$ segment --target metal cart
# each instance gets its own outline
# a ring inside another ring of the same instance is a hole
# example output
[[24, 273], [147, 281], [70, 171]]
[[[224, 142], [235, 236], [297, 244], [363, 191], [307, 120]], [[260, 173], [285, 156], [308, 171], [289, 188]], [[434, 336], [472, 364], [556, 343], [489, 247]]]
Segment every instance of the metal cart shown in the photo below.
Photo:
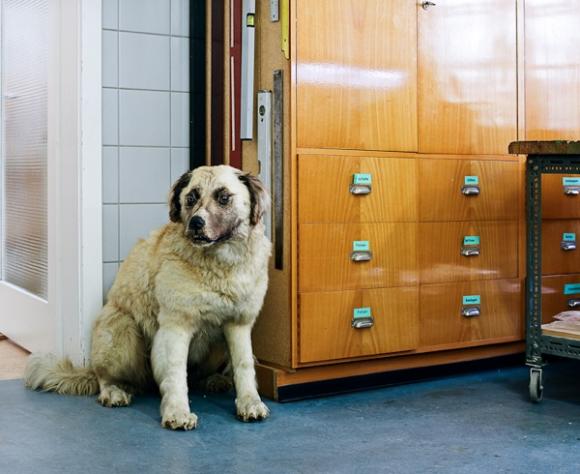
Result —
[[[563, 337], [555, 337], [542, 334], [542, 197], [542, 174], [580, 174], [580, 142], [554, 141], [522, 141], [510, 143], [509, 153], [527, 155], [526, 168], [526, 204], [527, 226], [527, 267], [526, 290], [526, 363], [530, 368], [529, 394], [532, 401], [537, 402], [541, 401], [543, 396], [543, 378], [544, 354], [580, 359], [580, 341]], [[571, 180], [569, 186], [564, 186], [564, 194], [580, 195], [580, 178], [577, 182]]]

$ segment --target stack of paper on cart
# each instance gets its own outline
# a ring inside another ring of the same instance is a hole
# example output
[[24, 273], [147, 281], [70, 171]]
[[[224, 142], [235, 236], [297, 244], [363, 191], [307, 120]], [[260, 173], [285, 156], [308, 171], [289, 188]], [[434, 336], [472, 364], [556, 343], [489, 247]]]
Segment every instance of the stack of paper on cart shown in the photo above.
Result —
[[562, 337], [580, 340], [580, 311], [566, 311], [556, 315], [553, 322], [542, 325], [542, 331], [544, 335], [556, 337]]

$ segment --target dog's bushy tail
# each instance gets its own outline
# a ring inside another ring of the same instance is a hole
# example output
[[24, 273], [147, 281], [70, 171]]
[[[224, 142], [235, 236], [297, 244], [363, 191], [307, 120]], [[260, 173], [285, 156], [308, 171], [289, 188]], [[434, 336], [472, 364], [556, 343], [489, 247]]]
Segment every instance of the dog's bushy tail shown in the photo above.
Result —
[[97, 378], [92, 369], [88, 368], [80, 368], [74, 367], [71, 361], [67, 358], [58, 360], [54, 355], [48, 354], [34, 354], [29, 357], [24, 376], [25, 386], [30, 389], [34, 390], [51, 391], [61, 394], [82, 395], [96, 395], [99, 391], [99, 386]]

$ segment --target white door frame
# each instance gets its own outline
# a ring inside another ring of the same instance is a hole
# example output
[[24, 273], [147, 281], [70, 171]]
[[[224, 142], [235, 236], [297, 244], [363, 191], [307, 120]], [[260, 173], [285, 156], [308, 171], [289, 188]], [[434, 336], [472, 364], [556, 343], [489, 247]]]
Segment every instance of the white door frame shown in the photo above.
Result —
[[[75, 363], [86, 364], [89, 355], [90, 331], [92, 324], [102, 305], [102, 156], [101, 147], [102, 85], [101, 72], [102, 0], [50, 0], [50, 48], [49, 52], [47, 204], [48, 214], [48, 303], [22, 292], [10, 290], [11, 284], [0, 282], [0, 292], [9, 291], [22, 301], [23, 312], [9, 317], [20, 318], [20, 326], [2, 328], [10, 338], [12, 330], [15, 340], [36, 350], [45, 350], [70, 357]], [[34, 318], [34, 304], [43, 317]], [[36, 322], [37, 326], [26, 331]]]

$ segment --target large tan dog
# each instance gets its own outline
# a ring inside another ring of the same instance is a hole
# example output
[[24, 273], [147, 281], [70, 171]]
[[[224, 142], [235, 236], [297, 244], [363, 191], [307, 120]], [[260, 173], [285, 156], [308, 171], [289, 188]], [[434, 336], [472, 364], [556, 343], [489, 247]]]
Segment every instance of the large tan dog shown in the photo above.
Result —
[[73, 394], [99, 394], [98, 401], [108, 407], [129, 405], [133, 394], [143, 389], [154, 379], [160, 389], [162, 426], [173, 429], [194, 429], [197, 424], [197, 416], [189, 410], [187, 377], [188, 367], [202, 377], [215, 371], [229, 353], [236, 391], [237, 416], [246, 422], [268, 417], [269, 411], [258, 396], [251, 340], [251, 330], [262, 306], [267, 287], [268, 267], [271, 245], [265, 236], [261, 218], [267, 206], [268, 196], [258, 179], [228, 166], [200, 167], [182, 176], [173, 186], [169, 200], [171, 222], [138, 243], [121, 266], [106, 303], [94, 326], [90, 369], [74, 368], [69, 361], [41, 355], [32, 355], [25, 376], [25, 383], [30, 388]]

